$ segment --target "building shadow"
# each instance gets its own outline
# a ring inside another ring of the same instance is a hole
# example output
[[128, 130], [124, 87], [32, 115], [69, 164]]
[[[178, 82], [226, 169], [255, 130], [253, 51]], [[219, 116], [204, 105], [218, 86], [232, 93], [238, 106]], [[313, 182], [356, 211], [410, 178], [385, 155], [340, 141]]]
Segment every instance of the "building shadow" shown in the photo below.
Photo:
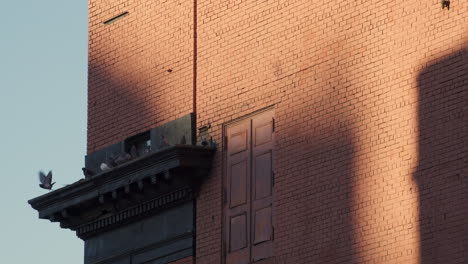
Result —
[[421, 264], [437, 264], [468, 263], [468, 119], [468, 50], [464, 48], [430, 64], [421, 71], [417, 79], [419, 98], [418, 114], [419, 122], [419, 161], [414, 176], [419, 188], [419, 205], [421, 256]]
[[[354, 258], [355, 253], [353, 231], [354, 226], [352, 206], [353, 192], [352, 183], [354, 175], [353, 165], [355, 152], [351, 134], [344, 129], [340, 131], [330, 131], [331, 136], [325, 138], [318, 135], [311, 135], [302, 145], [295, 148], [293, 157], [300, 156], [304, 158], [294, 162], [282, 157], [283, 153], [279, 153], [278, 159], [282, 159], [292, 163], [288, 170], [287, 183], [280, 183], [276, 186], [278, 194], [276, 203], [275, 250], [277, 257], [273, 260], [260, 263], [264, 264], [315, 263], [325, 264], [346, 263], [350, 264], [357, 263]], [[307, 167], [307, 171], [300, 170]]]
[[[276, 110], [279, 126], [275, 138], [278, 147], [275, 160], [275, 195], [275, 261], [265, 263], [285, 264], [296, 263], [322, 264], [358, 263], [355, 236], [356, 216], [353, 210], [356, 172], [356, 145], [355, 138], [353, 109], [340, 105], [340, 101], [351, 98], [344, 93], [349, 69], [338, 64], [342, 61], [341, 47], [347, 43], [343, 39], [334, 39], [333, 51], [321, 66], [316, 68], [312, 67], [297, 74], [293, 88], [305, 87], [303, 96], [292, 97], [291, 102], [279, 104]], [[334, 75], [337, 68], [342, 69], [341, 75]]]
[[[303, 234], [312, 238], [315, 242], [312, 246], [311, 255], [305, 259], [314, 260], [308, 263], [346, 263], [350, 264], [357, 263], [355, 259], [356, 251], [354, 241], [354, 231], [355, 221], [353, 213], [353, 188], [355, 149], [350, 131], [343, 129], [337, 133], [331, 138], [324, 140], [319, 140], [310, 145], [310, 151], [313, 156], [314, 162], [310, 162], [310, 174], [314, 179], [311, 193], [314, 199], [305, 205], [307, 211], [313, 212], [312, 216], [308, 220]], [[304, 240], [308, 239], [304, 236]]]

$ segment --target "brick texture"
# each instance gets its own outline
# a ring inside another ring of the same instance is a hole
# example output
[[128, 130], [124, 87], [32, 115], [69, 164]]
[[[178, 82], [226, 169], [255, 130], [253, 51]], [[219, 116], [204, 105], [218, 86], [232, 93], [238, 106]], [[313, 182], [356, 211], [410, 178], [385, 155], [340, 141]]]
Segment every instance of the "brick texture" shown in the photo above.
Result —
[[[134, 1], [114, 0], [95, 1], [89, 0], [89, 54], [88, 77], [88, 153], [122, 140], [131, 135], [144, 131], [192, 112], [193, 54], [193, 4], [187, 1], [139, 0]], [[102, 23], [106, 21], [127, 11], [128, 15], [108, 25]]]
[[[210, 123], [209, 135], [219, 144], [210, 177], [203, 183], [197, 203], [195, 263], [200, 264], [218, 264], [223, 262], [222, 241], [223, 127], [225, 123], [274, 104], [276, 119], [274, 166], [276, 181], [274, 189], [275, 256], [260, 263], [344, 263], [446, 264], [468, 263], [468, 80], [468, 2], [453, 0], [449, 10], [442, 8], [439, 0], [392, 1], [388, 0], [367, 1], [281, 0], [252, 1], [234, 0], [165, 1], [161, 0], [102, 1], [90, 0], [88, 131], [88, 148], [89, 152], [191, 112], [194, 87], [196, 91], [197, 127]], [[103, 21], [124, 12], [130, 14], [108, 26]]]

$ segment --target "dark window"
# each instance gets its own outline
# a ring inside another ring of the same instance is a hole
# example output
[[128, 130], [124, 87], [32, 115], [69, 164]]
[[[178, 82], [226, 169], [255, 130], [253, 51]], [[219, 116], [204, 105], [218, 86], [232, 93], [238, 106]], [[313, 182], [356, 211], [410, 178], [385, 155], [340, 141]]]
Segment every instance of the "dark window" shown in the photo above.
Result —
[[131, 153], [131, 148], [134, 146], [136, 149], [136, 153], [138, 157], [142, 156], [150, 152], [151, 150], [151, 146], [150, 131], [146, 131], [144, 132], [131, 137], [127, 138], [124, 143], [124, 151], [127, 153]]

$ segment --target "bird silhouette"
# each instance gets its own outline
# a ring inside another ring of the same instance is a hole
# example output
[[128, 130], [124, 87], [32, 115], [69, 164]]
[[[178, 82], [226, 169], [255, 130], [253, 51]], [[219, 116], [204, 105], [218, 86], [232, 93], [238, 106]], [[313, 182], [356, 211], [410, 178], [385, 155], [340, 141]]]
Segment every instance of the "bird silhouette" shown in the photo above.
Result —
[[445, 9], [446, 6], [449, 11], [450, 9], [450, 0], [443, 0], [441, 1], [442, 7], [442, 9]]
[[44, 189], [51, 190], [55, 182], [52, 183], [52, 171], [49, 171], [47, 175], [47, 177], [41, 170], [39, 173], [39, 178], [40, 182], [39, 186]]
[[90, 177], [95, 175], [95, 172], [93, 170], [83, 167], [82, 170], [85, 177]]

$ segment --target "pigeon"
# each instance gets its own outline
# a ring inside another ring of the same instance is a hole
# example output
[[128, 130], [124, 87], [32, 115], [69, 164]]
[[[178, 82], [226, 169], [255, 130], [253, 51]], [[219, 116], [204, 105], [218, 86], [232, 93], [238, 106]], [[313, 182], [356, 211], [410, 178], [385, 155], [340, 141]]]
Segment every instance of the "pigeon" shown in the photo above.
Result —
[[119, 156], [115, 159], [115, 163], [118, 165], [122, 164], [132, 159], [132, 155], [128, 153], [125, 152]]
[[164, 135], [161, 135], [160, 148], [164, 148], [165, 147], [170, 146], [170, 144], [166, 138], [165, 139]]
[[106, 171], [112, 169], [112, 167], [109, 167], [111, 166], [104, 162], [102, 163], [101, 163], [100, 167], [101, 171]]
[[114, 156], [109, 156], [111, 157], [106, 158], [106, 165], [107, 163], [110, 167], [111, 168], [116, 167], [114, 166], [118, 166], [117, 165], [114, 158], [112, 157]]
[[41, 170], [39, 173], [39, 178], [40, 182], [39, 186], [44, 189], [51, 190], [55, 182], [52, 183], [52, 171], [49, 171], [47, 175], [47, 177]]
[[130, 150], [130, 154], [132, 158], [133, 159], [138, 157], [138, 155], [137, 150], [135, 145], [132, 145], [131, 149]]
[[441, 1], [442, 7], [442, 9], [445, 9], [446, 6], [449, 11], [450, 9], [450, 0], [443, 0]]
[[137, 150], [135, 146], [136, 145], [133, 145], [130, 150], [130, 153], [125, 152], [115, 159], [115, 163], [118, 165], [125, 163], [129, 161], [138, 157]]
[[95, 172], [93, 170], [83, 167], [82, 170], [85, 177], [90, 177], [95, 175]]
[[111, 169], [116, 166], [117, 166], [116, 162], [115, 161], [112, 157], [108, 157], [105, 162], [101, 163], [100, 167], [101, 171], [106, 171]]
[[146, 146], [144, 150], [144, 154], [148, 154], [151, 153], [151, 146]]

